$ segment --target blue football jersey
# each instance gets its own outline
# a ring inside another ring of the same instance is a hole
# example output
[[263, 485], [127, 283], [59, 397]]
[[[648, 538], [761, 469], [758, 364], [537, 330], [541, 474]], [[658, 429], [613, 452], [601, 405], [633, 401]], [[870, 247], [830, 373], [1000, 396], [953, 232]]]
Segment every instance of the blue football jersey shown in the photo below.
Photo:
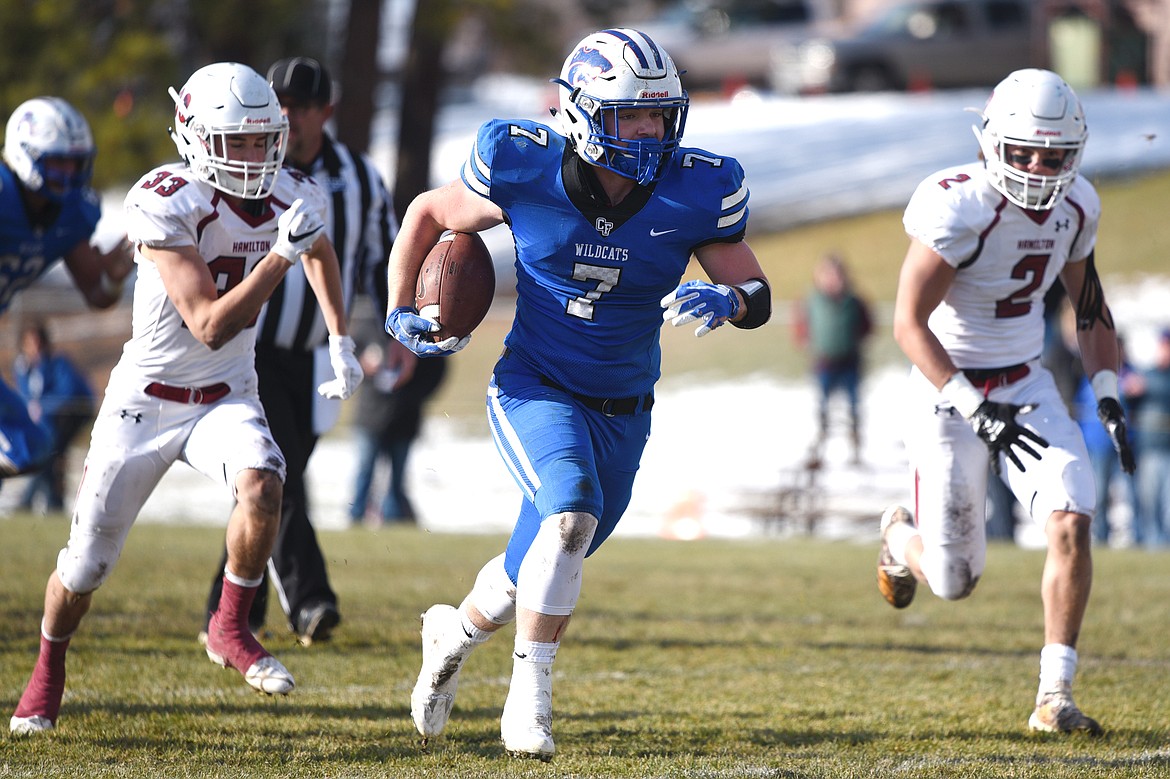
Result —
[[748, 193], [742, 168], [734, 159], [682, 147], [675, 152], [663, 177], [650, 187], [638, 187], [614, 208], [590, 198], [581, 161], [562, 135], [537, 122], [492, 120], [482, 125], [461, 175], [466, 186], [501, 207], [512, 230], [516, 246], [517, 303], [514, 322], [505, 342], [511, 352], [563, 387], [578, 394], [599, 397], [631, 397], [649, 393], [660, 374], [659, 332], [663, 322], [660, 300], [679, 284], [694, 250], [706, 243], [742, 241], [748, 216]]
[[70, 249], [91, 237], [99, 221], [101, 212], [100, 200], [94, 191], [88, 187], [67, 196], [60, 204], [60, 213], [45, 227], [30, 225], [14, 174], [6, 164], [0, 163], [0, 313], [6, 310], [17, 293], [30, 285], [43, 274]]

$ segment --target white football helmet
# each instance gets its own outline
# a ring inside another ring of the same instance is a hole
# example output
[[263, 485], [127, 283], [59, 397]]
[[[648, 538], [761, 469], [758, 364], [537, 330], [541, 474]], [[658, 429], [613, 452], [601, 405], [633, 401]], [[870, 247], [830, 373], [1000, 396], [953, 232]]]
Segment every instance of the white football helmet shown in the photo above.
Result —
[[[248, 199], [264, 199], [271, 192], [283, 162], [287, 147], [288, 125], [272, 86], [253, 69], [239, 63], [215, 63], [196, 70], [179, 92], [169, 89], [176, 106], [174, 127], [169, 130], [179, 152], [197, 178], [228, 194]], [[229, 159], [227, 139], [235, 135], [252, 135], [267, 132], [266, 154], [262, 163]]]
[[[643, 184], [651, 183], [662, 176], [666, 163], [680, 143], [690, 100], [682, 87], [677, 68], [668, 54], [643, 33], [632, 29], [619, 28], [599, 31], [584, 38], [566, 59], [559, 79], [552, 80], [564, 88], [560, 98], [560, 122], [579, 156], [587, 163], [602, 167]], [[621, 140], [618, 118], [619, 108], [654, 108], [664, 109], [665, 129], [663, 140]], [[611, 116], [612, 133], [606, 131], [605, 116]]]
[[[57, 200], [89, 184], [92, 174], [95, 149], [89, 125], [81, 114], [66, 101], [58, 97], [37, 97], [24, 102], [13, 112], [7, 124], [3, 153], [7, 164], [27, 189]], [[78, 164], [72, 173], [68, 174], [46, 168], [46, 161], [53, 158], [77, 160]]]
[[[991, 184], [1010, 201], [1022, 207], [1035, 210], [1050, 210], [1061, 201], [1077, 176], [1088, 133], [1081, 104], [1073, 89], [1053, 72], [1040, 69], [1023, 69], [1012, 73], [995, 87], [982, 114], [982, 128], [973, 128], [980, 144]], [[1052, 175], [1040, 175], [1017, 169], [1008, 162], [1004, 145], [1066, 150], [1063, 163]]]

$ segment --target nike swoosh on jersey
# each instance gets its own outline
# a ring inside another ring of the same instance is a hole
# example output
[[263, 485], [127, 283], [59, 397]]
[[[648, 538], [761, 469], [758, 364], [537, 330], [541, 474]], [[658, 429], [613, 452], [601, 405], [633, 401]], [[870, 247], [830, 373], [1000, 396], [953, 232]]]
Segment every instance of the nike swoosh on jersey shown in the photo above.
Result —
[[679, 229], [677, 228], [669, 229], [660, 231], [652, 228], [650, 230], [650, 237], [656, 237], [664, 235], [675, 232]]

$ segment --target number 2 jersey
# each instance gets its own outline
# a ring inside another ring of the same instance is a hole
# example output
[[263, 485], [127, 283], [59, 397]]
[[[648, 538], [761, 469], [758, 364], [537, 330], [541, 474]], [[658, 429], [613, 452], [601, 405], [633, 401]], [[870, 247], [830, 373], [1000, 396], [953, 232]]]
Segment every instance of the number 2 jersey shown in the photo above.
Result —
[[[298, 197], [323, 210], [325, 197], [313, 179], [287, 167], [279, 173], [274, 189], [257, 216], [246, 212], [231, 202], [225, 194], [194, 177], [183, 163], [158, 167], [144, 176], [129, 190], [124, 204], [128, 239], [133, 245], [164, 249], [194, 246], [207, 264], [221, 296], [242, 281], [268, 253], [278, 237], [277, 219]], [[138, 252], [135, 259], [138, 267], [133, 300], [132, 334], [111, 377], [111, 385], [122, 381], [135, 388], [155, 381], [178, 387], [201, 387], [225, 381], [237, 392], [247, 383], [254, 387], [255, 321], [220, 348], [215, 351], [194, 337], [168, 296], [156, 265]]]
[[748, 216], [748, 191], [741, 166], [734, 159], [687, 148], [676, 149], [661, 180], [647, 187], [637, 187], [615, 207], [592, 197], [584, 164], [560, 134], [536, 122], [492, 120], [482, 125], [461, 175], [467, 187], [501, 207], [513, 232], [516, 248], [517, 303], [514, 322], [505, 342], [510, 351], [562, 387], [579, 394], [597, 397], [634, 397], [650, 392], [660, 373], [659, 332], [663, 322], [660, 300], [679, 284], [693, 251], [706, 243], [742, 241]]
[[1000, 368], [1027, 362], [1041, 355], [1045, 330], [1043, 298], [1067, 263], [1085, 260], [1095, 247], [1101, 208], [1098, 193], [1084, 177], [1078, 176], [1066, 196], [1050, 211], [1027, 210], [1012, 204], [990, 185], [981, 162], [945, 169], [920, 182], [905, 211], [903, 221], [906, 233], [932, 249], [958, 271], [950, 290], [929, 318], [929, 326], [956, 365], [963, 369]]

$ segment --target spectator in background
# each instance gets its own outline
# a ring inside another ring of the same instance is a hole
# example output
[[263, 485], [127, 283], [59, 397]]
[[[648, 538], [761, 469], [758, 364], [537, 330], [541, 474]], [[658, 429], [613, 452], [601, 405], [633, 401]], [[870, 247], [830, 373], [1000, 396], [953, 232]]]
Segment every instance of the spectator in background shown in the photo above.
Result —
[[51, 457], [40, 470], [32, 474], [19, 503], [21, 510], [31, 510], [38, 495], [43, 495], [45, 513], [56, 513], [64, 511], [64, 485], [68, 448], [83, 426], [92, 420], [94, 412], [94, 393], [86, 378], [66, 355], [54, 353], [46, 325], [42, 321], [24, 325], [20, 335], [19, 353], [14, 362], [14, 373], [18, 390], [27, 402], [30, 418], [35, 422], [45, 425], [52, 433]]
[[[337, 595], [331, 586], [325, 560], [309, 515], [310, 502], [304, 473], [320, 435], [331, 428], [341, 412], [339, 403], [318, 396], [314, 389], [327, 366], [325, 321], [299, 264], [291, 268], [266, 305], [257, 324], [256, 357], [260, 399], [275, 438], [287, 462], [280, 527], [265, 579], [272, 578], [289, 627], [303, 646], [328, 639], [341, 620]], [[300, 178], [311, 175], [327, 192], [325, 228], [340, 260], [345, 312], [349, 317], [357, 291], [366, 290], [381, 310], [385, 300], [385, 269], [396, 222], [385, 183], [369, 158], [334, 139], [324, 127], [333, 115], [332, 81], [328, 72], [315, 58], [295, 57], [278, 60], [267, 73], [289, 124], [288, 150], [284, 174]], [[255, 633], [261, 630], [266, 620], [268, 586], [266, 580], [253, 603], [248, 622]], [[212, 580], [204, 618], [205, 626], [219, 604], [226, 550]]]
[[350, 517], [352, 525], [361, 524], [368, 510], [376, 467], [380, 461], [388, 461], [390, 468], [389, 482], [385, 493], [376, 505], [380, 523], [416, 522], [416, 513], [406, 491], [407, 465], [411, 448], [421, 429], [424, 404], [439, 387], [446, 373], [446, 359], [441, 357], [421, 360], [399, 341], [383, 337], [365, 347], [360, 358], [367, 381], [359, 395], [356, 434], [358, 449], [358, 466]]
[[1142, 464], [1135, 476], [1139, 522], [1134, 536], [1147, 548], [1163, 547], [1170, 543], [1170, 327], [1161, 331], [1158, 338], [1154, 363], [1148, 368], [1137, 372], [1130, 382], [1138, 458]]
[[[1135, 544], [1140, 540], [1139, 522], [1134, 477], [1123, 472], [1118, 454], [1111, 438], [1098, 419], [1096, 400], [1088, 377], [1083, 374], [1074, 400], [1074, 413], [1084, 436], [1097, 487], [1096, 509], [1092, 524], [1092, 535], [1095, 542], [1101, 545], [1108, 545], [1116, 524], [1115, 517], [1111, 516], [1111, 487], [1118, 478], [1129, 509], [1135, 535]], [[1132, 404], [1127, 390], [1133, 386], [1134, 370], [1126, 358], [1123, 339], [1119, 335], [1118, 346], [1120, 354], [1119, 381], [1121, 405], [1128, 417], [1132, 418]], [[1129, 430], [1131, 446], [1136, 446], [1136, 427]]]
[[862, 348], [864, 340], [872, 331], [872, 318], [866, 301], [855, 292], [844, 261], [836, 253], [829, 253], [814, 267], [813, 290], [796, 309], [796, 335], [798, 343], [810, 353], [819, 390], [818, 432], [812, 460], [819, 463], [828, 434], [829, 401], [834, 392], [843, 392], [847, 398], [853, 463], [859, 463], [861, 458], [859, 395], [862, 372]]

